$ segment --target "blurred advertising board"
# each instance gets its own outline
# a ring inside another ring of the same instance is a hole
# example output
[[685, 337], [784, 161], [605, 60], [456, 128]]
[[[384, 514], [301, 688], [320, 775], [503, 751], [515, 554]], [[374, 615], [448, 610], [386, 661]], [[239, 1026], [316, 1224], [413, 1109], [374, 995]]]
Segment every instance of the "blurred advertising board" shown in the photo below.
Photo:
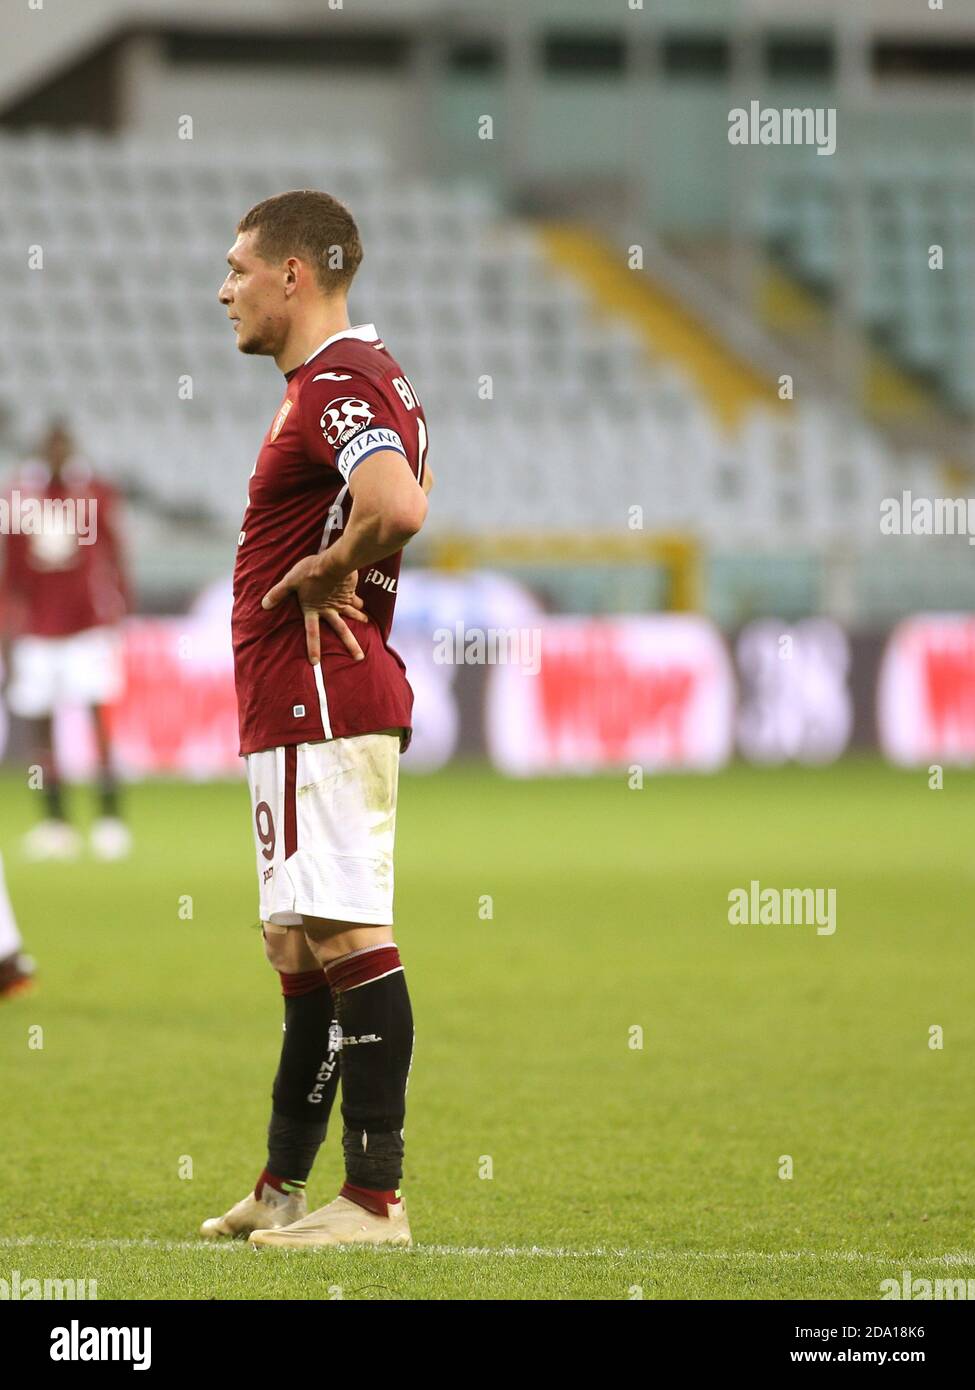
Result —
[[836, 622], [823, 618], [810, 618], [791, 623], [772, 618], [756, 620], [740, 630], [734, 646], [740, 686], [739, 705], [736, 718], [738, 750], [748, 762], [776, 764], [792, 761], [809, 764], [831, 763], [847, 749], [854, 727], [854, 695], [850, 684], [852, 657], [850, 638]]
[[490, 667], [486, 698], [486, 737], [491, 760], [502, 770], [514, 776], [553, 772], [585, 772], [637, 764], [648, 770], [713, 770], [729, 760], [733, 747], [735, 684], [729, 653], [715, 625], [700, 617], [680, 615], [659, 615], [616, 619], [547, 618], [538, 629], [537, 653], [532, 641], [519, 643], [517, 660], [499, 661]]
[[[897, 764], [975, 763], [975, 617], [962, 614], [925, 614], [905, 620], [890, 633], [849, 633], [833, 620], [764, 618], [748, 623], [728, 640], [711, 621], [698, 615], [658, 614], [623, 617], [548, 616], [528, 590], [508, 577], [483, 571], [456, 575], [415, 569], [397, 605], [392, 643], [405, 660], [415, 694], [414, 737], [403, 767], [412, 772], [431, 772], [459, 757], [486, 757], [508, 775], [583, 774], [638, 765], [646, 771], [714, 771], [735, 755], [758, 764], [828, 764], [851, 750], [877, 750]], [[241, 775], [229, 628], [231, 589], [222, 582], [204, 592], [186, 616], [130, 618], [123, 626], [124, 694], [110, 712], [116, 763], [125, 778], [170, 775], [194, 779]], [[87, 779], [95, 765], [93, 734], [87, 712], [69, 707], [58, 711], [54, 733], [63, 772], [68, 778]], [[29, 761], [27, 728], [0, 709], [0, 750], [13, 762]]]
[[967, 614], [920, 614], [901, 623], [891, 635], [882, 664], [877, 691], [878, 732], [882, 751], [891, 761], [906, 766], [939, 764], [969, 765], [975, 762], [975, 617]]

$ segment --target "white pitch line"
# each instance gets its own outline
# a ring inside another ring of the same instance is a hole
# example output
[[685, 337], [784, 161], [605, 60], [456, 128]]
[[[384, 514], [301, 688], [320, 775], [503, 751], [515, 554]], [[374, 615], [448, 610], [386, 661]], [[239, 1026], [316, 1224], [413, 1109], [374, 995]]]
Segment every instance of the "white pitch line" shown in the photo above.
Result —
[[[802, 1250], [771, 1252], [755, 1251], [641, 1250], [600, 1247], [582, 1250], [560, 1247], [490, 1247], [417, 1244], [408, 1253], [396, 1248], [366, 1247], [371, 1253], [390, 1255], [436, 1256], [476, 1258], [518, 1258], [642, 1260], [676, 1262], [689, 1261], [712, 1262], [755, 1261], [773, 1263], [785, 1263], [812, 1260], [826, 1262], [889, 1265], [914, 1265], [960, 1266], [975, 1265], [975, 1252], [957, 1252], [938, 1255], [894, 1255], [875, 1252]], [[151, 1238], [0, 1237], [0, 1248], [50, 1248], [67, 1247], [93, 1250], [238, 1251], [246, 1247], [242, 1241], [166, 1240]], [[343, 1255], [359, 1248], [355, 1247], [328, 1247], [329, 1253]]]

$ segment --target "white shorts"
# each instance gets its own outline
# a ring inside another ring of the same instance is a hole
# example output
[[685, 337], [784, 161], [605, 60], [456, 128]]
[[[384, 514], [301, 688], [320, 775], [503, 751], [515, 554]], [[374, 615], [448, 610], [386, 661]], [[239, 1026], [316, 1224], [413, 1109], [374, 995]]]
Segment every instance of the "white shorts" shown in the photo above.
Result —
[[262, 922], [280, 926], [300, 926], [305, 915], [372, 925], [392, 925], [393, 857], [400, 743], [399, 730], [271, 749], [246, 756], [247, 774], [251, 797]]
[[119, 632], [111, 628], [94, 628], [70, 636], [57, 638], [24, 635], [14, 641], [11, 648], [11, 677], [6, 699], [11, 711], [21, 718], [35, 718], [51, 714], [62, 704], [97, 706], [113, 702], [121, 694], [123, 683], [121, 641]]

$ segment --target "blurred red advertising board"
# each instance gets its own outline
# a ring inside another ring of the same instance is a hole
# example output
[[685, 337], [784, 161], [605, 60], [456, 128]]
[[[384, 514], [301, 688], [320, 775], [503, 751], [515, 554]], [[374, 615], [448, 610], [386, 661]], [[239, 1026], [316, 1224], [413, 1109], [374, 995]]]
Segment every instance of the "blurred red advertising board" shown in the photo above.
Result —
[[964, 614], [917, 615], [901, 623], [892, 633], [882, 663], [878, 688], [878, 728], [882, 751], [894, 762], [909, 766], [935, 763], [965, 765], [975, 762], [975, 616]]
[[[546, 618], [538, 626], [537, 660], [490, 662], [486, 725], [490, 757], [503, 771], [521, 776], [550, 772], [584, 772], [636, 764], [648, 770], [711, 770], [722, 766], [732, 753], [735, 686], [730, 656], [716, 626], [703, 618], [678, 614], [616, 619]], [[532, 642], [521, 641], [520, 650], [533, 654]]]

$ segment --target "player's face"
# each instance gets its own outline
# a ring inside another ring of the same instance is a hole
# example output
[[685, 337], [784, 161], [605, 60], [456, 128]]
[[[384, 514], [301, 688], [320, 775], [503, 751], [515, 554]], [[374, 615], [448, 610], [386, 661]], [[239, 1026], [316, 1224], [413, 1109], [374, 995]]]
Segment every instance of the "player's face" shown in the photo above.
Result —
[[44, 442], [43, 453], [46, 460], [53, 471], [58, 474], [68, 461], [72, 448], [70, 436], [62, 429], [55, 427], [48, 434]]
[[277, 355], [286, 338], [288, 327], [287, 304], [281, 268], [273, 266], [259, 256], [254, 248], [255, 231], [239, 234], [228, 255], [229, 270], [218, 294], [219, 301], [226, 307], [236, 333], [238, 350], [248, 354]]

